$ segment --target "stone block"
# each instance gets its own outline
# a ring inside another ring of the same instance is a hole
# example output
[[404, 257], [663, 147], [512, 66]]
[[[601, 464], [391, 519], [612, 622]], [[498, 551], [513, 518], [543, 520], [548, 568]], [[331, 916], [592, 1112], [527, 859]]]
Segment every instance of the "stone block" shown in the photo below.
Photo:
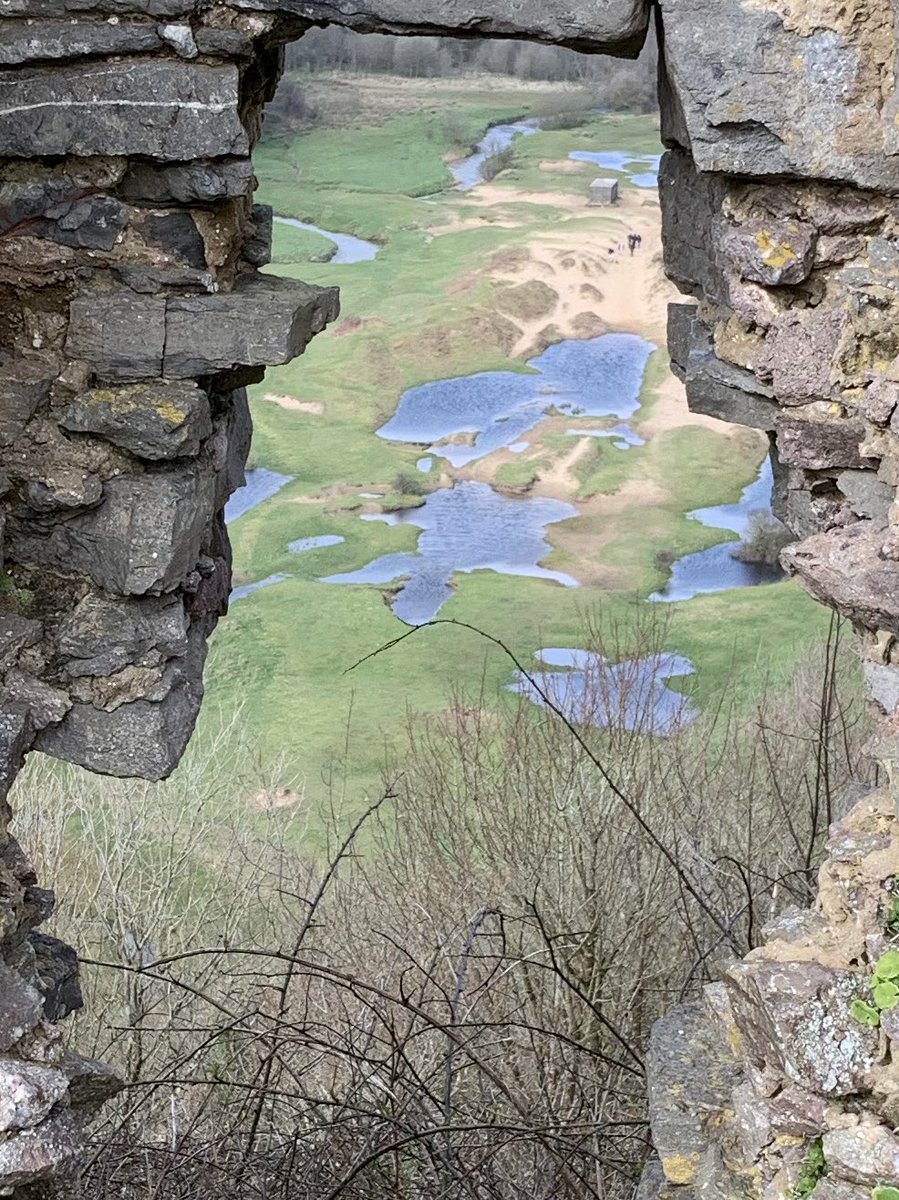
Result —
[[[0, 710], [0, 816], [2, 816], [3, 805], [11, 785], [23, 762], [25, 753], [33, 741], [34, 731], [27, 708], [20, 703], [4, 703]], [[0, 971], [0, 1051], [9, 1047], [3, 1046], [3, 979]]]
[[[667, 341], [672, 371], [681, 381], [685, 381], [689, 354], [695, 340], [694, 324], [698, 321], [698, 306], [691, 304], [669, 303], [667, 311]], [[703, 324], [706, 338], [710, 338], [708, 327]]]
[[834, 608], [852, 621], [872, 630], [887, 630], [899, 637], [899, 563], [881, 558], [880, 554], [884, 530], [870, 522], [860, 522], [842, 529], [836, 529], [813, 536], [785, 550], [782, 555], [783, 565], [815, 599]]
[[837, 477], [836, 483], [840, 491], [847, 499], [853, 511], [860, 517], [886, 522], [892, 505], [896, 499], [896, 489], [880, 480], [874, 471], [848, 470], [840, 473]]
[[877, 704], [885, 714], [892, 715], [899, 705], [899, 667], [889, 664], [864, 661], [863, 666], [865, 685], [865, 692], [867, 699]]
[[670, 305], [669, 310], [669, 346], [672, 350], [672, 365], [676, 355], [679, 363], [675, 371], [686, 383], [688, 405], [691, 411], [730, 422], [768, 431], [773, 430], [779, 409], [773, 398], [773, 390], [758, 380], [752, 372], [718, 357], [715, 353], [711, 331], [690, 306]]
[[188, 624], [181, 596], [113, 599], [89, 593], [61, 622], [57, 640], [57, 653], [65, 662], [65, 672], [71, 678], [111, 675], [132, 664], [156, 666], [165, 659], [183, 656], [188, 650]]
[[273, 365], [287, 362], [302, 352], [309, 340], [339, 314], [337, 288], [320, 288], [273, 276], [251, 273], [240, 277], [232, 293], [168, 300], [163, 374], [172, 378], [206, 376], [241, 366]]
[[764, 352], [759, 361], [759, 371], [769, 373], [777, 400], [784, 405], [804, 405], [814, 401], [830, 399], [834, 392], [834, 364], [840, 344], [849, 324], [848, 314], [842, 309], [819, 308], [787, 311], [775, 319], [766, 339]]
[[19, 371], [21, 378], [16, 378], [16, 368], [7, 367], [3, 369], [2, 381], [0, 381], [0, 447], [8, 447], [19, 437], [40, 406], [49, 396], [51, 380], [28, 378], [25, 370]]
[[63, 522], [41, 525], [36, 521], [10, 520], [9, 553], [20, 563], [87, 576], [113, 595], [157, 594], [174, 588], [193, 570], [199, 557], [203, 536], [214, 516], [214, 478], [207, 466], [197, 464], [158, 474], [119, 477], [106, 483], [103, 502], [97, 508]]
[[151, 460], [165, 460], [198, 454], [204, 440], [213, 433], [209, 402], [205, 393], [192, 383], [160, 383], [154, 384], [138, 384], [117, 388], [95, 389], [76, 397], [65, 411], [61, 425], [72, 432], [96, 434], [140, 458]]
[[816, 406], [799, 411], [779, 413], [776, 423], [778, 455], [782, 463], [808, 470], [835, 468], [859, 469], [877, 465], [862, 455], [861, 447], [865, 437], [865, 428], [862, 423], [821, 411]]
[[21, 651], [37, 642], [42, 632], [42, 626], [39, 621], [14, 614], [1, 614], [0, 619], [0, 672], [6, 672], [12, 667]]
[[202, 668], [206, 650], [202, 629], [195, 626], [188, 655], [171, 663], [165, 674], [165, 695], [159, 700], [138, 700], [124, 704], [111, 711], [99, 709], [90, 704], [75, 704], [63, 721], [37, 735], [36, 749], [102, 774], [158, 780], [167, 778], [180, 760], [194, 727], [203, 695]]
[[712, 300], [724, 300], [726, 291], [723, 274], [715, 252], [719, 231], [723, 224], [722, 209], [726, 186], [717, 178], [701, 175], [688, 155], [678, 151], [670, 151], [662, 157], [659, 175], [659, 195], [666, 234], [663, 246], [665, 272], [682, 291]]
[[863, 394], [858, 406], [860, 414], [873, 423], [883, 427], [890, 423], [899, 402], [899, 383], [884, 377], [879, 377], [870, 384]]
[[49, 1114], [51, 1109], [62, 1100], [67, 1091], [68, 1083], [65, 1077], [59, 1070], [28, 1062], [5, 1055], [0, 1055], [0, 1133], [5, 1135], [39, 1125]]
[[167, 160], [247, 154], [250, 146], [239, 116], [239, 83], [237, 69], [231, 65], [214, 66], [154, 57], [31, 69], [28, 73], [13, 69], [0, 70], [0, 156], [49, 156], [138, 155]]
[[721, 247], [729, 262], [744, 278], [768, 287], [799, 284], [809, 276], [814, 263], [817, 234], [812, 226], [798, 221], [768, 221], [757, 219], [726, 228], [721, 235]]
[[116, 23], [95, 20], [77, 21], [62, 21], [50, 19], [34, 19], [15, 22], [7, 19], [4, 23], [3, 38], [0, 42], [0, 65], [16, 65], [33, 61], [155, 52], [161, 48], [162, 43], [154, 25], [127, 19]]
[[242, 251], [245, 259], [256, 267], [262, 267], [271, 261], [273, 226], [273, 210], [269, 205], [254, 204], [252, 210], [252, 218], [255, 230], [252, 238], [245, 243]]
[[[663, 137], [688, 146], [700, 170], [742, 176], [828, 179], [888, 191], [899, 190], [899, 157], [896, 152], [892, 111], [869, 100], [879, 94], [895, 41], [894, 16], [890, 5], [871, 4], [851, 13], [842, 5], [784, 7], [771, 4], [734, 4], [729, 0], [661, 0], [667, 88], [663, 90]], [[716, 30], [726, 30], [726, 37], [713, 36]]]
[[45, 1019], [54, 1023], [62, 1020], [83, 1007], [83, 998], [79, 982], [79, 962], [76, 950], [59, 939], [44, 933], [31, 932], [28, 938], [33, 951], [38, 986], [43, 998], [43, 1008]]
[[124, 1082], [115, 1070], [104, 1062], [86, 1057], [71, 1051], [67, 1051], [60, 1068], [69, 1082], [69, 1099], [73, 1108], [78, 1109], [86, 1107], [92, 1109], [104, 1103], [123, 1090]]
[[0, 1053], [5, 1053], [39, 1023], [43, 1015], [43, 999], [35, 989], [27, 985], [20, 975], [0, 962]]
[[688, 1003], [674, 1008], [654, 1024], [651, 1034], [647, 1070], [649, 1097], [649, 1114], [653, 1140], [666, 1178], [672, 1184], [689, 1185], [695, 1182], [702, 1160], [710, 1144], [709, 1123], [730, 1107], [732, 1090], [740, 1080], [739, 1068], [729, 1046], [702, 1003]]
[[0, 1189], [8, 1192], [18, 1187], [37, 1183], [59, 1175], [74, 1166], [81, 1149], [81, 1137], [76, 1123], [70, 1112], [64, 1109], [53, 1114], [35, 1128], [19, 1133], [0, 1144]]
[[831, 1175], [851, 1183], [872, 1187], [878, 1184], [891, 1184], [899, 1187], [899, 1138], [893, 1132], [870, 1117], [865, 1117], [857, 1127], [832, 1130], [825, 1134], [823, 1141], [824, 1154]]
[[809, 1200], [871, 1200], [871, 1189], [847, 1183], [836, 1179], [829, 1175], [820, 1180], [809, 1196]]
[[70, 320], [66, 348], [70, 356], [88, 362], [97, 376], [105, 380], [133, 380], [161, 375], [166, 333], [166, 303], [164, 298], [155, 296], [139, 296], [124, 288], [116, 291], [98, 294], [86, 292], [75, 297], [70, 304]]
[[251, 194], [253, 183], [253, 168], [249, 158], [225, 158], [207, 162], [196, 161], [180, 164], [158, 166], [139, 162], [132, 162], [118, 190], [122, 199], [153, 203], [211, 204]]
[[640, 51], [649, 22], [649, 4], [644, 0], [558, 0], [549, 6], [541, 0], [420, 0], [412, 6], [404, 0], [369, 0], [361, 5], [354, 0], [235, 0], [235, 6], [260, 11], [292, 13], [312, 23], [337, 23], [362, 32], [460, 36], [518, 36], [534, 41], [557, 43], [581, 50], [631, 56]]
[[112, 197], [100, 195], [61, 200], [44, 208], [41, 219], [31, 223], [30, 230], [58, 244], [80, 249], [94, 249], [108, 251], [112, 249], [128, 221], [127, 211], [120, 201]]
[[849, 1010], [864, 984], [864, 977], [852, 972], [826, 968], [814, 962], [780, 962], [751, 958], [733, 966], [725, 975], [735, 1014], [750, 1059], [759, 1067], [771, 1068], [805, 1090], [830, 1096], [845, 1096], [863, 1091], [878, 1054], [878, 1032], [858, 1023]]

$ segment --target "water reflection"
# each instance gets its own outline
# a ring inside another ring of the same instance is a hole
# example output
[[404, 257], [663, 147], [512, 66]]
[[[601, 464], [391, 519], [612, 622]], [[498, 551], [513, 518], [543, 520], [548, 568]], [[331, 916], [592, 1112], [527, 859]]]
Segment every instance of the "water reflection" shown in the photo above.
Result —
[[638, 335], [614, 333], [587, 340], [565, 340], [529, 361], [530, 374], [497, 371], [441, 380], [415, 387], [403, 394], [394, 416], [377, 432], [383, 439], [428, 445], [428, 452], [445, 458], [455, 467], [463, 466], [502, 448], [518, 444], [523, 434], [535, 427], [551, 408], [571, 416], [628, 418], [636, 412], [647, 362], [655, 347]]
[[274, 220], [278, 223], [320, 235], [335, 244], [337, 248], [335, 254], [327, 261], [332, 265], [343, 265], [374, 260], [380, 249], [377, 244], [351, 235], [322, 229], [312, 224], [288, 217], [275, 217]]
[[282, 475], [264, 468], [257, 468], [246, 472], [245, 485], [234, 492], [227, 502], [224, 512], [225, 520], [229, 523], [239, 518], [275, 494], [288, 483], [292, 481], [292, 476]]
[[[737, 588], [763, 585], [778, 582], [785, 576], [780, 565], [744, 562], [732, 554], [740, 543], [728, 541], [677, 560], [672, 566], [670, 579], [664, 588], [648, 597], [653, 602], [670, 602], [688, 600], [695, 596]], [[745, 489], [737, 503], [697, 509], [686, 515], [709, 528], [726, 530], [745, 537], [754, 513], [770, 514], [774, 480], [770, 459], [766, 456], [756, 480]]]
[[658, 187], [658, 173], [662, 155], [642, 155], [619, 151], [574, 151], [569, 154], [571, 160], [592, 163], [604, 170], [611, 170], [625, 175], [631, 183], [640, 188], [649, 189]]
[[325, 577], [325, 582], [383, 584], [404, 580], [391, 605], [395, 614], [409, 625], [418, 625], [432, 619], [452, 594], [451, 582], [453, 575], [486, 568], [506, 575], [522, 575], [552, 580], [566, 586], [577, 586], [577, 581], [568, 575], [541, 567], [539, 563], [552, 549], [545, 538], [546, 525], [576, 516], [578, 510], [563, 502], [550, 499], [509, 499], [482, 483], [466, 482], [431, 494], [423, 506], [391, 514], [371, 515], [366, 519], [417, 526], [422, 530], [416, 551], [386, 554], [359, 570]]
[[699, 710], [688, 698], [667, 687], [668, 679], [695, 674], [695, 668], [689, 659], [669, 653], [660, 653], [614, 664], [593, 651], [559, 648], [539, 650], [537, 657], [544, 666], [561, 669], [549, 671], [517, 672], [515, 682], [508, 687], [541, 707], [548, 707], [540, 691], [573, 723], [603, 728], [611, 726], [657, 734], [668, 734], [695, 719]]

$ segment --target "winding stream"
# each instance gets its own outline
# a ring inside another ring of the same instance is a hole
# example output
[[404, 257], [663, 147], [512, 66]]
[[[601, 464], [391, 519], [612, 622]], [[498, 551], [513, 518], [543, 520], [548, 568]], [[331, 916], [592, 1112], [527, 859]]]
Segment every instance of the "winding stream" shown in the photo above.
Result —
[[427, 445], [428, 453], [446, 458], [454, 467], [462, 467], [501, 448], [517, 444], [523, 434], [535, 427], [551, 408], [568, 415], [627, 418], [636, 413], [646, 364], [655, 347], [638, 335], [613, 333], [589, 340], [560, 342], [528, 362], [530, 374], [507, 371], [487, 372], [425, 384], [405, 392], [393, 417], [376, 432], [383, 439]]
[[604, 728], [611, 726], [657, 734], [667, 734], [695, 719], [700, 711], [690, 700], [666, 686], [668, 679], [695, 674], [695, 668], [689, 659], [668, 652], [613, 664], [594, 651], [548, 647], [535, 655], [544, 666], [557, 669], [531, 671], [529, 679], [523, 672], [516, 672], [516, 679], [508, 688], [543, 708], [547, 706], [535, 684], [542, 690], [552, 703], [573, 723]]
[[[670, 602], [688, 600], [698, 595], [745, 587], [764, 585], [780, 581], [785, 575], [779, 565], [743, 562], [732, 555], [739, 543], [735, 541], [726, 541], [710, 548], [681, 558], [672, 565], [670, 579], [664, 588], [648, 597], [653, 602]], [[749, 530], [752, 514], [759, 512], [770, 513], [774, 480], [770, 459], [766, 455], [756, 480], [745, 488], [737, 503], [698, 509], [688, 513], [688, 517], [709, 528], [726, 530], [744, 537]]]
[[390, 514], [374, 514], [365, 519], [417, 526], [422, 530], [416, 551], [385, 554], [359, 570], [325, 577], [323, 582], [342, 584], [386, 584], [399, 580], [404, 581], [392, 602], [394, 614], [409, 625], [420, 625], [432, 619], [453, 593], [451, 581], [455, 574], [487, 569], [508, 575], [521, 575], [551, 580], [571, 588], [579, 585], [568, 575], [541, 567], [539, 563], [551, 550], [544, 536], [547, 525], [579, 515], [575, 507], [554, 499], [510, 499], [495, 492], [487, 483], [463, 482], [430, 494], [423, 506]]
[[336, 245], [337, 251], [327, 262], [332, 265], [344, 265], [372, 260], [376, 258], [380, 248], [377, 244], [351, 235], [322, 229], [314, 225], [293, 218], [277, 216], [273, 219], [278, 223], [320, 235]]
[[478, 144], [476, 151], [469, 156], [451, 164], [449, 168], [459, 188], [467, 191], [483, 181], [480, 168], [489, 157], [509, 147], [517, 136], [529, 136], [539, 132], [539, 121], [535, 118], [517, 122], [492, 126]]

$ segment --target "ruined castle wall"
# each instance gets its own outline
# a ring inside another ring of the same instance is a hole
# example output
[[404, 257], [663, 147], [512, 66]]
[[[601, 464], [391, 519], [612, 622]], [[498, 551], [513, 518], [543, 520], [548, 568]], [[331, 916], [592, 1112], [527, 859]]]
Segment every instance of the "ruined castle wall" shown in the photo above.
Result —
[[[200, 704], [206, 637], [227, 607], [231, 564], [222, 506], [241, 479], [250, 433], [244, 386], [297, 354], [338, 313], [336, 292], [266, 275], [272, 214], [254, 203], [251, 152], [281, 68], [281, 45], [315, 23], [334, 21], [365, 31], [524, 37], [626, 56], [638, 51], [652, 13], [646, 0], [378, 0], [364, 7], [338, 0], [0, 0], [0, 555], [0, 1079], [13, 1078], [22, 1102], [0, 1107], [0, 1190], [51, 1176], [76, 1154], [80, 1119], [115, 1085], [101, 1067], [65, 1055], [57, 1023], [79, 999], [72, 953], [37, 931], [53, 906], [10, 832], [6, 793], [31, 747], [106, 773], [164, 778], [182, 754]], [[767, 431], [777, 463], [778, 511], [799, 539], [786, 560], [806, 588], [849, 618], [861, 633], [870, 695], [891, 715], [899, 698], [894, 645], [899, 632], [899, 409], [899, 348], [895, 321], [899, 275], [899, 153], [895, 82], [895, 15], [891, 0], [662, 0], [656, 9], [663, 55], [663, 201], [667, 268], [686, 296], [671, 312], [670, 347], [693, 409]], [[722, 1161], [711, 1101], [696, 1141], [657, 1101], [671, 1092], [679, 1023], [719, 1038], [703, 1009], [661, 1028], [651, 1088], [659, 1164], [647, 1173], [644, 1196], [787, 1196], [776, 1175], [728, 1148], [729, 1193], [708, 1164]], [[711, 1090], [715, 1101], [734, 1087], [792, 1087], [797, 1074], [755, 1034], [763, 989], [738, 977], [723, 1028], [742, 1039]], [[801, 984], [839, 1008], [866, 978], [856, 955]], [[870, 1093], [881, 1042], [858, 1036], [851, 1095]], [[817, 1100], [842, 1096], [803, 1075], [800, 1086]], [[888, 761], [895, 741], [887, 719], [877, 752]], [[764, 986], [792, 995], [795, 972]]]

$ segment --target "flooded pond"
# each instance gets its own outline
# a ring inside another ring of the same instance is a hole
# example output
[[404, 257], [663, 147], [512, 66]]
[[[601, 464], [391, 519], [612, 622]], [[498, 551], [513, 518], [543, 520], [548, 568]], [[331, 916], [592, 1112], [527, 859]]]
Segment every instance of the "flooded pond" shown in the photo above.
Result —
[[279, 573], [268, 576], [264, 579], [233, 588], [230, 594], [230, 604], [238, 601], [255, 592], [284, 581], [291, 577], [287, 574]]
[[566, 433], [570, 436], [583, 437], [606, 438], [617, 439], [612, 443], [616, 449], [627, 450], [632, 447], [639, 447], [645, 445], [645, 440], [635, 433], [629, 425], [621, 423], [605, 430], [567, 430]]
[[473, 154], [450, 165], [449, 168], [459, 188], [467, 191], [482, 182], [481, 167], [488, 158], [510, 146], [517, 136], [528, 136], [539, 132], [539, 123], [536, 118], [512, 123], [495, 125], [489, 129]]
[[422, 530], [416, 551], [386, 554], [359, 570], [325, 577], [324, 583], [384, 585], [399, 580], [404, 581], [392, 602], [393, 612], [408, 625], [419, 625], [432, 619], [452, 594], [451, 582], [453, 575], [486, 568], [506, 575], [523, 575], [556, 581], [565, 586], [577, 586], [576, 579], [538, 565], [551, 549], [544, 536], [547, 525], [579, 515], [573, 506], [553, 499], [510, 499], [496, 493], [487, 484], [466, 482], [431, 494], [423, 506], [394, 513], [371, 516], [366, 519], [416, 526]]
[[695, 674], [691, 660], [667, 652], [613, 664], [593, 651], [549, 647], [536, 654], [542, 666], [557, 669], [532, 671], [530, 680], [520, 671], [509, 688], [541, 707], [548, 707], [537, 688], [573, 723], [604, 728], [609, 726], [665, 735], [694, 720], [699, 711], [690, 700], [666, 686], [669, 679]]
[[281, 224], [320, 235], [335, 244], [337, 248], [336, 252], [327, 262], [332, 265], [344, 265], [373, 260], [378, 254], [380, 247], [375, 243], [347, 234], [322, 229], [314, 225], [292, 218], [276, 216], [274, 220]]
[[641, 155], [618, 151], [574, 151], [569, 154], [570, 160], [593, 163], [603, 170], [624, 174], [631, 183], [640, 188], [650, 189], [658, 187], [658, 173], [662, 155]]
[[256, 468], [245, 473], [246, 484], [234, 492], [227, 502], [224, 512], [226, 523], [231, 523], [274, 495], [288, 483], [292, 481], [293, 477], [276, 473], [265, 468]]
[[289, 552], [298, 554], [325, 547], [341, 544], [345, 541], [344, 537], [337, 535], [321, 535], [301, 538], [289, 543], [287, 548]]
[[572, 416], [628, 418], [637, 411], [646, 364], [655, 346], [635, 334], [611, 333], [593, 339], [563, 341], [528, 362], [529, 374], [507, 371], [485, 372], [423, 384], [404, 393], [393, 417], [376, 432], [386, 440], [428, 445], [428, 452], [445, 458], [455, 467], [464, 466], [496, 450], [518, 444], [522, 435], [536, 426], [551, 408]]
[[[763, 585], [777, 582], [785, 576], [779, 565], [743, 562], [732, 555], [739, 542], [728, 541], [677, 560], [672, 566], [670, 579], [664, 588], [648, 597], [653, 602], [668, 602], [688, 600], [695, 596], [737, 588]], [[745, 489], [737, 503], [697, 509], [686, 515], [709, 528], [727, 530], [743, 537], [749, 530], [752, 515], [759, 512], [770, 513], [773, 488], [773, 476], [770, 459], [766, 456], [756, 480]]]

